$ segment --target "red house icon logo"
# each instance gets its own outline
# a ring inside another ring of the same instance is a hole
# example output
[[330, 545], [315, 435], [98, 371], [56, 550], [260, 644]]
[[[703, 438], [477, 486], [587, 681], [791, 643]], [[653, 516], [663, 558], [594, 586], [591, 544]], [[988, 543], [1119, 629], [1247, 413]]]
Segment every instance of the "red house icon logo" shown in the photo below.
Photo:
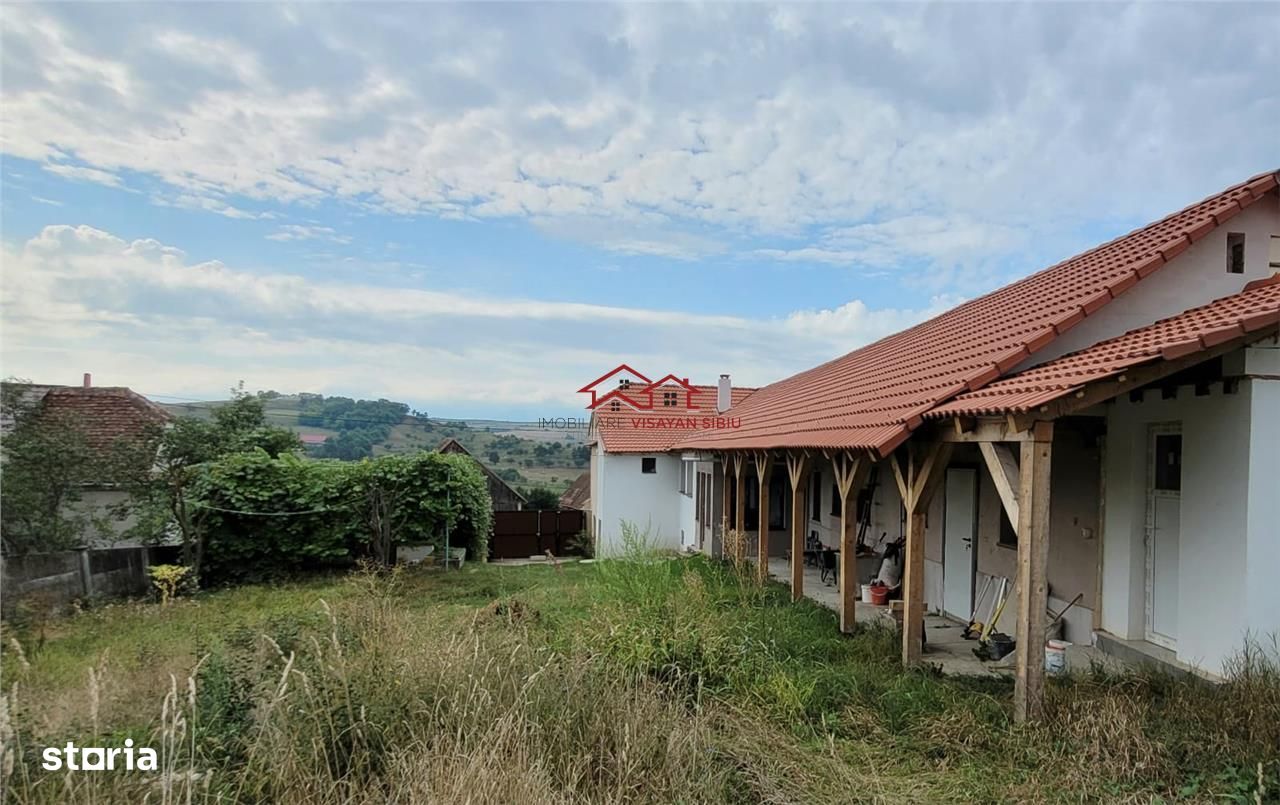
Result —
[[689, 410], [698, 410], [700, 406], [694, 405], [693, 396], [697, 389], [688, 380], [669, 373], [655, 382], [624, 363], [619, 366], [579, 389], [578, 393], [590, 394], [591, 398], [586, 408], [590, 410], [602, 409], [619, 410], [624, 406], [634, 410], [645, 411], [652, 410], [656, 407], [679, 407]]

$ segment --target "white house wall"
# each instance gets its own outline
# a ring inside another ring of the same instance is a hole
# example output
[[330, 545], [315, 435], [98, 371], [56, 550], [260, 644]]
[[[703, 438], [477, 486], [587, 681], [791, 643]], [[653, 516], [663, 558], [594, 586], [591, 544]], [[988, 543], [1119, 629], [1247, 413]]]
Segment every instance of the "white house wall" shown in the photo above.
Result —
[[[601, 451], [597, 445], [593, 458], [593, 478], [592, 503], [598, 526], [597, 549], [602, 555], [617, 554], [623, 550], [622, 523], [630, 523], [641, 533], [648, 533], [648, 547], [669, 550], [680, 550], [681, 502], [684, 498], [678, 493], [681, 467], [680, 456], [665, 453], [645, 454], [615, 454]], [[642, 473], [642, 459], [646, 457], [655, 458], [656, 473]]]
[[[1274, 440], [1278, 400], [1267, 386], [1256, 401], [1249, 381], [1243, 381], [1235, 394], [1224, 394], [1222, 383], [1211, 384], [1209, 396], [1195, 396], [1191, 387], [1182, 387], [1176, 399], [1164, 399], [1158, 390], [1149, 390], [1141, 403], [1123, 397], [1108, 408], [1102, 628], [1123, 638], [1145, 639], [1146, 525], [1148, 463], [1148, 429], [1151, 424], [1181, 422], [1182, 454], [1176, 656], [1182, 662], [1219, 675], [1225, 659], [1240, 648], [1250, 616], [1255, 627], [1277, 628], [1276, 569], [1275, 442], [1258, 440], [1269, 433]], [[1253, 545], [1273, 562], [1257, 570], [1268, 577], [1255, 593], [1249, 548]], [[1257, 532], [1249, 532], [1250, 496], [1255, 488], [1271, 501], [1253, 510], [1259, 520], [1271, 514], [1269, 524], [1256, 522]], [[1263, 419], [1258, 434], [1250, 435], [1256, 407]], [[1266, 614], [1256, 612], [1258, 604], [1268, 601], [1273, 605]], [[1267, 474], [1268, 482], [1252, 474], [1251, 465]]]
[[[1272, 276], [1276, 271], [1269, 266], [1270, 236], [1280, 234], [1280, 198], [1271, 195], [1254, 203], [1203, 238], [1167, 264], [1070, 330], [1014, 370], [1019, 371], [1091, 345], [1219, 298], [1238, 293], [1248, 281]], [[1243, 274], [1227, 273], [1227, 241], [1228, 233], [1245, 233], [1245, 262]]]
[[1248, 349], [1247, 371], [1256, 375], [1249, 382], [1251, 440], [1248, 475], [1248, 511], [1246, 517], [1246, 596], [1248, 605], [1242, 614], [1246, 630], [1265, 644], [1269, 637], [1277, 637], [1280, 630], [1280, 347], [1271, 346]]

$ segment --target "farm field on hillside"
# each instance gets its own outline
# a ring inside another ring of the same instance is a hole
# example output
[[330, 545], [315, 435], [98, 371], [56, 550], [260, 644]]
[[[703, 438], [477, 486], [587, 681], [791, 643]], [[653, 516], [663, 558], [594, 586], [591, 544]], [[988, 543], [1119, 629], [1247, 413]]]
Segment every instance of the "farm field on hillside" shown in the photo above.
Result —
[[[1050, 682], [1047, 725], [1019, 728], [1010, 723], [1010, 685], [1000, 680], [947, 678], [898, 666], [896, 634], [867, 626], [849, 638], [838, 634], [833, 614], [807, 601], [792, 605], [785, 587], [758, 585], [706, 560], [642, 560], [518, 567], [468, 564], [460, 573], [426, 569], [330, 577], [209, 592], [168, 604], [119, 603], [53, 621], [25, 620], [5, 625], [2, 679], [11, 733], [2, 737], [15, 762], [6, 782], [17, 801], [60, 802], [214, 801], [229, 802], [840, 802], [1039, 801], [1266, 800], [1276, 795], [1280, 674], [1255, 653], [1240, 666], [1237, 678], [1222, 686], [1156, 675], [1092, 675]], [[40, 748], [47, 745], [118, 746], [126, 739], [160, 750], [163, 773], [50, 774], [39, 770]]]

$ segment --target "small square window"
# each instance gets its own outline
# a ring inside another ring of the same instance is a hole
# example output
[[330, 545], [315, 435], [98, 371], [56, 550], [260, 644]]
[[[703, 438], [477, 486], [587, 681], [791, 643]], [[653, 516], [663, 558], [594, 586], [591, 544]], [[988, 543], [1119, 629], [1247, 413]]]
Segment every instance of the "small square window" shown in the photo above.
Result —
[[674, 407], [678, 405], [678, 393], [673, 391], [665, 391], [662, 398], [664, 408], [665, 407]]
[[647, 474], [656, 474], [656, 457], [642, 457], [642, 473]]
[[632, 384], [632, 380], [625, 378], [620, 378], [619, 381], [619, 387], [622, 389], [629, 389]]
[[1227, 272], [1234, 274], [1243, 274], [1245, 266], [1245, 233], [1229, 233], [1227, 237]]
[[620, 401], [616, 400], [610, 401], [610, 411], [619, 411], [621, 407]]
[[1154, 489], [1162, 491], [1180, 491], [1181, 486], [1182, 440], [1182, 434], [1157, 434], [1155, 438], [1154, 457]]

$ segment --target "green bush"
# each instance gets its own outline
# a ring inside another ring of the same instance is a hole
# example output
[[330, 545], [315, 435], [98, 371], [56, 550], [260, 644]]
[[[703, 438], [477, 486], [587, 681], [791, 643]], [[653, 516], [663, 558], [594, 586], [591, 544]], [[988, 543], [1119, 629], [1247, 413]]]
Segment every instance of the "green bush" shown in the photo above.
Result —
[[386, 558], [379, 553], [379, 537], [393, 544], [442, 544], [447, 523], [452, 544], [479, 558], [485, 556], [493, 517], [486, 481], [475, 462], [465, 456], [433, 453], [390, 455], [359, 462], [309, 461], [290, 454], [273, 458], [260, 451], [231, 455], [205, 465], [193, 491], [194, 502], [208, 512], [203, 584], [268, 577], [298, 570], [347, 564], [364, 557]]

